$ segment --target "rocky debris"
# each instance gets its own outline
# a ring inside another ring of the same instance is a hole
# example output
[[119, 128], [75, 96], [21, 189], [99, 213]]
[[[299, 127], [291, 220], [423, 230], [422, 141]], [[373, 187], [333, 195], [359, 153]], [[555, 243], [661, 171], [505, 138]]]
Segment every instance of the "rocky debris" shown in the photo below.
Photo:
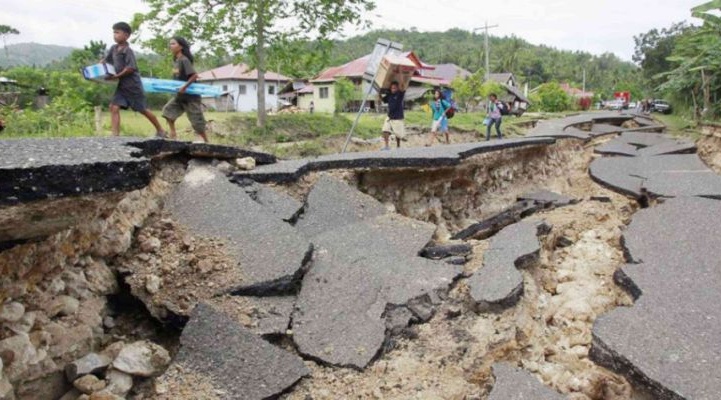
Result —
[[61, 295], [54, 299], [48, 306], [46, 310], [48, 317], [52, 318], [56, 316], [66, 316], [75, 314], [77, 311], [80, 303], [79, 300], [73, 297], [65, 295]]
[[[309, 371], [299, 357], [268, 343], [244, 328], [230, 317], [204, 304], [199, 304], [192, 313], [180, 339], [181, 346], [173, 364], [166, 374], [156, 380], [156, 393], [160, 394], [159, 398], [170, 399], [212, 398], [259, 400], [273, 397], [288, 389], [304, 376], [308, 375]], [[199, 376], [210, 396], [205, 397], [203, 388], [185, 388], [193, 375]]]
[[109, 366], [112, 361], [112, 359], [106, 355], [95, 353], [89, 353], [81, 358], [70, 363], [65, 366], [65, 374], [69, 382], [73, 382], [84, 375], [93, 374], [100, 372]]
[[540, 252], [539, 231], [548, 227], [543, 224], [522, 221], [505, 228], [492, 238], [488, 249], [484, 254], [483, 267], [474, 273], [468, 280], [469, 292], [479, 312], [496, 312], [515, 305], [523, 293], [523, 277], [518, 269], [527, 267], [538, 261]]
[[294, 228], [280, 220], [272, 213], [252, 199], [243, 189], [231, 183], [219, 172], [209, 167], [191, 167], [183, 181], [167, 199], [166, 209], [174, 220], [186, 227], [193, 235], [209, 238], [221, 238], [226, 240], [225, 253], [237, 260], [237, 269], [240, 276], [235, 282], [225, 282], [228, 291], [241, 291], [257, 293], [263, 293], [274, 290], [281, 291], [301, 276], [312, 249], [311, 244], [300, 236]]
[[195, 143], [165, 140], [149, 139], [151, 140], [134, 140], [129, 140], [130, 145], [141, 149], [141, 154], [146, 157], [155, 157], [171, 155], [185, 155], [194, 158], [204, 158], [209, 159], [232, 160], [247, 157], [252, 157], [259, 165], [275, 163], [277, 161], [274, 155], [269, 154], [236, 147], [204, 143]]
[[0, 311], [0, 321], [5, 322], [16, 322], [22, 318], [25, 313], [25, 308], [22, 303], [14, 302], [9, 302], [2, 305]]
[[100, 379], [93, 375], [84, 375], [73, 382], [74, 387], [81, 392], [89, 395], [95, 392], [105, 389], [106, 385], [105, 381]]
[[310, 237], [315, 236], [323, 232], [382, 215], [386, 213], [386, 207], [373, 198], [344, 183], [324, 174], [316, 183], [308, 194], [304, 211], [296, 223], [297, 228]]
[[578, 200], [547, 190], [540, 190], [535, 192], [525, 193], [517, 198], [518, 201], [532, 201], [536, 204], [541, 205], [545, 208], [558, 207], [566, 206], [571, 204], [575, 204]]
[[721, 177], [704, 165], [697, 155], [693, 154], [685, 155], [669, 155], [650, 157], [617, 157], [596, 159], [591, 164], [589, 170], [592, 178], [598, 182], [609, 187], [614, 190], [627, 195], [638, 197], [642, 194], [642, 188], [647, 189], [649, 193], [655, 196], [668, 197], [690, 196], [721, 197]]
[[495, 377], [495, 383], [487, 400], [522, 400], [526, 399], [541, 400], [561, 400], [567, 398], [542, 384], [540, 381], [529, 372], [507, 363], [495, 363], [493, 366], [493, 374]]
[[472, 224], [452, 236], [451, 240], [461, 240], [474, 239], [481, 240], [489, 238], [507, 226], [517, 222], [526, 217], [540, 210], [543, 207], [533, 201], [519, 201], [507, 209], [501, 212], [491, 216], [480, 222]]
[[255, 169], [256, 165], [255, 159], [251, 157], [247, 157], [243, 158], [240, 158], [235, 160], [235, 165], [241, 170], [249, 171]]
[[453, 243], [449, 244], [444, 244], [428, 246], [421, 250], [420, 255], [423, 257], [435, 260], [445, 259], [451, 257], [456, 257], [460, 256], [464, 257], [472, 254], [473, 250], [472, 246], [466, 243]]
[[[362, 369], [377, 356], [386, 338], [386, 322], [384, 314], [388, 306], [405, 307], [419, 320], [427, 320], [432, 314], [433, 302], [437, 302], [436, 291], [446, 291], [460, 271], [420, 257], [418, 253], [430, 241], [436, 226], [392, 214], [378, 215], [382, 210], [380, 203], [343, 188], [343, 183], [319, 182], [322, 188], [338, 187], [333, 191], [346, 196], [336, 196], [336, 202], [320, 203], [321, 198], [310, 200], [303, 218], [317, 223], [298, 224], [302, 232], [306, 229], [317, 249], [314, 256], [313, 267], [304, 278], [293, 318], [293, 338], [301, 353], [332, 365]], [[344, 209], [344, 204], [357, 204], [346, 216], [332, 208]], [[328, 205], [324, 208], [309, 206], [315, 202]], [[393, 329], [399, 328], [398, 323], [392, 322]], [[317, 191], [322, 194], [327, 189]]]
[[116, 370], [109, 370], [105, 375], [105, 380], [107, 383], [106, 391], [122, 397], [123, 397], [132, 389], [133, 385], [133, 379], [132, 375]]
[[675, 198], [655, 207], [638, 211], [624, 235], [624, 241], [631, 263], [618, 272], [615, 280], [637, 299], [631, 308], [620, 308], [598, 318], [594, 326], [594, 340], [590, 356], [595, 362], [620, 373], [649, 390], [656, 399], [711, 399], [721, 393], [721, 379], [717, 372], [721, 359], [721, 351], [717, 345], [721, 330], [721, 312], [717, 306], [721, 301], [718, 261], [721, 254], [721, 238], [718, 234], [718, 216], [721, 212], [721, 203], [716, 200], [697, 198]]
[[139, 341], [126, 345], [120, 352], [117, 357], [113, 360], [112, 365], [113, 368], [131, 375], [145, 377], [149, 377], [157, 375], [163, 371], [170, 362], [170, 356], [166, 349], [154, 343], [146, 341]]
[[274, 182], [279, 183], [296, 181], [302, 176], [313, 171], [324, 171], [336, 169], [357, 169], [437, 168], [457, 165], [463, 160], [472, 156], [499, 150], [523, 147], [554, 144], [556, 140], [548, 138], [515, 138], [492, 141], [429, 147], [402, 148], [392, 152], [362, 152], [327, 155], [311, 159], [282, 161], [272, 165], [258, 167], [252, 171], [240, 172], [236, 173], [236, 178], [247, 178], [260, 182]]
[[208, 300], [207, 304], [216, 309], [223, 312], [245, 328], [258, 335], [284, 335], [288, 333], [290, 321], [294, 308], [296, 297], [291, 296], [250, 297], [242, 296], [222, 296]]
[[234, 181], [243, 188], [252, 199], [266, 208], [270, 212], [287, 222], [293, 222], [297, 217], [303, 206], [303, 204], [294, 198], [280, 191], [266, 185], [259, 184], [248, 179]]
[[161, 278], [155, 275], [149, 275], [146, 279], [145, 289], [152, 295], [157, 293], [160, 289], [162, 282]]

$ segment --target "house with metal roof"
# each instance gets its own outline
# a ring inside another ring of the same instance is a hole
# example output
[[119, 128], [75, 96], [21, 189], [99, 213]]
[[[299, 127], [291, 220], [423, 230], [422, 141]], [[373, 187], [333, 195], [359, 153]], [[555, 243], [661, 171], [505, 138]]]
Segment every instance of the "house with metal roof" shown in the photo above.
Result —
[[[198, 81], [213, 86], [221, 87], [223, 94], [219, 100], [213, 100], [215, 104], [213, 108], [230, 111], [257, 111], [258, 69], [251, 69], [245, 64], [240, 64], [229, 64], [213, 69], [199, 73]], [[274, 72], [265, 72], [266, 105], [267, 109], [278, 109], [283, 101], [278, 95], [280, 89], [293, 79]]]

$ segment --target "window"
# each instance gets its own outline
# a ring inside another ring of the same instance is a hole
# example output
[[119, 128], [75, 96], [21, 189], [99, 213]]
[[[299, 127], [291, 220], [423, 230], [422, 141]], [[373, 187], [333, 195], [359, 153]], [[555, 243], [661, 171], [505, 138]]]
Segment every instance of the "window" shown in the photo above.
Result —
[[270, 85], [269, 87], [268, 85], [268, 94], [270, 95], [274, 95], [275, 93], [275, 86]]
[[222, 85], [222, 90], [223, 92], [227, 92], [228, 88], [228, 85]]
[[247, 92], [247, 86], [245, 85], [239, 85], [238, 87], [238, 91], [239, 95], [245, 95]]
[[327, 87], [323, 87], [319, 88], [319, 96], [321, 99], [325, 99], [329, 97], [329, 88]]

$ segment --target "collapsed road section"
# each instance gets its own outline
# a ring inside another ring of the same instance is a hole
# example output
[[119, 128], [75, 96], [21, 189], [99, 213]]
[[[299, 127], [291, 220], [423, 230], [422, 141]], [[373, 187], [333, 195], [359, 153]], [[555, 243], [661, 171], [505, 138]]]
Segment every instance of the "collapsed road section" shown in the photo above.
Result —
[[[3, 147], [0, 178], [1, 360], [0, 399], [151, 399], [529, 398], [620, 399], [701, 398], [719, 388], [713, 377], [703, 375], [718, 359], [706, 339], [715, 337], [714, 310], [695, 307], [674, 285], [704, 277], [704, 293], [714, 293], [713, 265], [704, 263], [707, 243], [695, 243], [696, 266], [679, 269], [681, 252], [670, 246], [657, 253], [660, 238], [676, 234], [680, 248], [692, 237], [711, 235], [708, 225], [716, 203], [712, 176], [688, 160], [680, 176], [704, 180], [681, 190], [665, 191], [664, 173], [643, 166], [664, 164], [653, 157], [695, 157], [694, 145], [658, 134], [664, 127], [642, 117], [622, 114], [593, 114], [540, 123], [526, 138], [379, 153], [357, 153], [306, 160], [276, 161], [271, 155], [220, 146], [134, 139], [21, 140]], [[699, 217], [691, 230], [655, 229], [654, 223], [683, 220], [681, 209]], [[605, 173], [603, 154], [622, 154], [633, 172]], [[657, 332], [663, 332], [669, 354], [637, 351]], [[234, 167], [250, 156], [260, 166], [248, 172]], [[676, 362], [680, 369], [659, 373], [659, 363]], [[644, 194], [652, 207], [634, 216]], [[691, 330], [702, 333], [695, 343], [684, 342]], [[674, 305], [679, 318], [661, 318]]]

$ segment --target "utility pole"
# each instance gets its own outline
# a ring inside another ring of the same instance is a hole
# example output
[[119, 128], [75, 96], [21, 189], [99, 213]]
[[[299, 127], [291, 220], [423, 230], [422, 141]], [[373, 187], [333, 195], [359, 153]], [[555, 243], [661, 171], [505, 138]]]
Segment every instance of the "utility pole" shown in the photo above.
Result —
[[583, 68], [583, 85], [582, 89], [585, 95], [586, 89], [586, 70], [587, 69]]
[[489, 58], [489, 35], [488, 31], [489, 29], [498, 27], [500, 25], [495, 25], [489, 26], [487, 21], [485, 21], [484, 26], [479, 28], [474, 28], [472, 32], [483, 29], [485, 32], [485, 41], [484, 45], [485, 51], [485, 81], [489, 80], [490, 73]]

